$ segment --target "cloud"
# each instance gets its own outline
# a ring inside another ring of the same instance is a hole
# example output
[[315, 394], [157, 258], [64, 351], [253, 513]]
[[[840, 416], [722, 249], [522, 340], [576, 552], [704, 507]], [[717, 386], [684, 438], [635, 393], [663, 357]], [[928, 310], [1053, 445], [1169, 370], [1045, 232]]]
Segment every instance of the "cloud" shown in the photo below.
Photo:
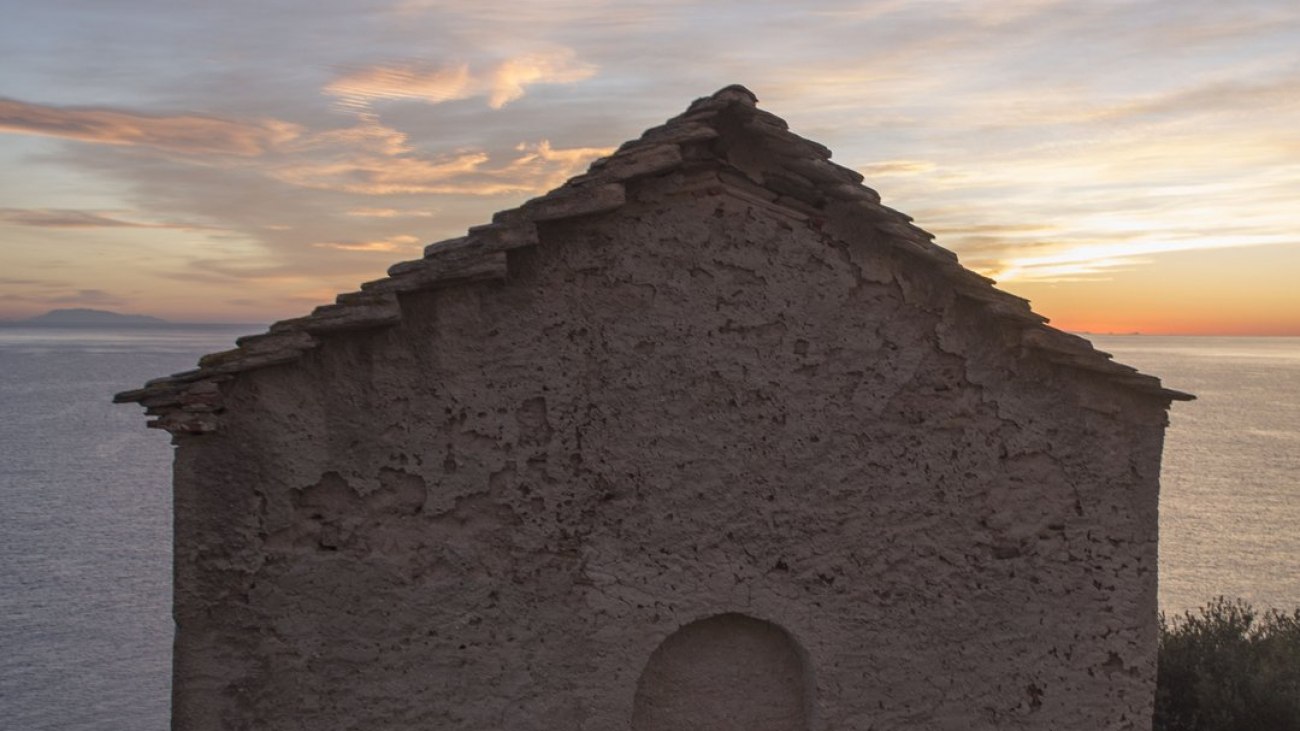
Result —
[[1269, 110], [1300, 107], [1300, 73], [1262, 83], [1222, 80], [1188, 87], [1107, 109], [1102, 115], [1108, 119], [1147, 116], [1174, 116], [1182, 118], [1201, 113], [1228, 113], [1236, 117], [1246, 113], [1256, 114]]
[[104, 144], [151, 147], [172, 152], [199, 155], [214, 154], [250, 157], [261, 155], [274, 146], [297, 137], [302, 131], [299, 126], [276, 120], [240, 121], [190, 114], [166, 116], [141, 114], [102, 108], [61, 107], [28, 103], [10, 99], [0, 99], [0, 132], [38, 135]]
[[[346, 127], [317, 131], [280, 121], [241, 122], [188, 115], [163, 119], [130, 113], [75, 110], [66, 113], [54, 110], [66, 117], [109, 115], [115, 120], [113, 130], [86, 127], [76, 134], [64, 129], [68, 138], [105, 143], [116, 149], [123, 145], [149, 146], [190, 153], [174, 160], [185, 165], [203, 165], [203, 175], [216, 176], [216, 169], [227, 169], [236, 175], [255, 175], [301, 188], [361, 195], [430, 194], [489, 195], [541, 192], [580, 172], [588, 162], [611, 152], [612, 148], [581, 147], [556, 150], [547, 140], [517, 146], [512, 157], [496, 165], [487, 151], [471, 148], [434, 152], [412, 144], [405, 133], [382, 123], [368, 111], [358, 123]], [[62, 209], [0, 209], [0, 220], [28, 226], [75, 228], [111, 227], [201, 229], [197, 224], [137, 222], [103, 212]], [[520, 88], [531, 73], [524, 64], [505, 63], [498, 68], [494, 79], [505, 79], [499, 89]], [[198, 140], [202, 127], [185, 127], [195, 119], [217, 123], [217, 135], [206, 143]], [[144, 173], [156, 165], [138, 157], [114, 159], [113, 167], [132, 166]], [[354, 208], [373, 218], [399, 216], [397, 209]], [[261, 224], [274, 230], [284, 222], [268, 221]], [[12, 102], [29, 110], [39, 106]], [[427, 216], [427, 211], [400, 215]], [[133, 131], [131, 135], [121, 130], [129, 125]]]
[[220, 229], [205, 225], [189, 223], [152, 223], [127, 220], [115, 217], [109, 212], [98, 212], [70, 209], [30, 209], [0, 208], [0, 222], [43, 228], [124, 228], [215, 231]]
[[[986, 25], [997, 25], [1042, 13], [1069, 0], [987, 0], [974, 8], [964, 0], [930, 0], [921, 10], [932, 16], [952, 17], [977, 20]], [[842, 7], [835, 7], [836, 3], [831, 3], [829, 9], [814, 11], [816, 15], [831, 18], [838, 22], [853, 20], [875, 22], [886, 16], [916, 10], [915, 0], [882, 0], [872, 3], [841, 3]]]
[[310, 152], [318, 150], [329, 150], [346, 149], [364, 151], [375, 154], [393, 156], [404, 154], [413, 150], [406, 134], [392, 127], [381, 124], [375, 115], [366, 115], [359, 124], [349, 127], [318, 132], [303, 136], [282, 147], [287, 152]]
[[930, 161], [910, 160], [891, 160], [859, 166], [857, 170], [869, 179], [875, 177], [915, 175], [927, 173], [936, 169], [936, 164]]
[[[581, 148], [555, 149], [546, 139], [536, 143], [521, 143], [514, 148], [518, 155], [503, 165], [491, 166], [491, 155], [481, 150], [470, 150], [434, 155], [413, 149], [394, 131], [391, 137], [379, 132], [368, 135], [319, 137], [307, 142], [314, 154], [299, 156], [268, 168], [268, 174], [274, 179], [300, 187], [365, 195], [432, 194], [490, 195], [541, 192], [555, 187], [583, 170], [589, 162], [612, 152], [613, 148]], [[376, 138], [386, 140], [379, 148], [371, 144]], [[353, 145], [334, 144], [349, 139]]]
[[572, 49], [564, 49], [520, 55], [508, 58], [480, 71], [473, 71], [467, 63], [436, 65], [415, 62], [364, 67], [338, 77], [324, 87], [323, 93], [339, 98], [346, 107], [365, 108], [373, 101], [388, 100], [414, 100], [434, 104], [485, 96], [491, 108], [498, 109], [523, 96], [529, 85], [575, 83], [593, 77], [597, 71], [594, 65], [578, 61]]
[[1300, 239], [1290, 230], [1275, 231], [1259, 228], [1252, 231], [1208, 235], [1193, 228], [1185, 231], [1113, 232], [1109, 238], [1103, 234], [1090, 241], [1083, 237], [1051, 242], [1038, 242], [1029, 248], [1043, 248], [1046, 252], [1025, 257], [1010, 245], [997, 262], [987, 262], [992, 277], [1001, 281], [1078, 281], [1149, 263], [1151, 256], [1179, 252], [1274, 245], [1296, 244]]
[[392, 208], [381, 208], [363, 207], [361, 208], [354, 208], [346, 211], [346, 215], [356, 217], [376, 218], [431, 217], [435, 214], [430, 211], [416, 210], [418, 211], [409, 211]]
[[497, 110], [507, 103], [524, 96], [526, 85], [544, 83], [572, 83], [588, 79], [596, 74], [596, 66], [575, 62], [572, 51], [566, 49], [559, 52], [527, 55], [506, 60], [493, 69], [491, 73], [489, 106]]
[[[287, 162], [268, 171], [274, 179], [300, 187], [368, 195], [465, 192], [470, 187], [456, 180], [477, 172], [490, 157], [483, 151], [474, 151], [436, 156], [412, 155], [386, 156], [361, 153], [342, 149], [324, 159], [300, 159]], [[487, 194], [517, 190], [517, 185], [500, 188], [479, 186], [478, 191]]]
[[39, 287], [49, 286], [54, 283], [48, 280], [29, 279], [19, 278], [0, 278], [0, 286], [41, 286]]
[[971, 238], [981, 235], [988, 234], [1041, 233], [1057, 230], [1057, 226], [1050, 224], [973, 224], [940, 225], [940, 226], [929, 225], [925, 228], [936, 235], [964, 235]]
[[614, 0], [531, 0], [525, 3], [513, 3], [505, 13], [500, 4], [469, 0], [399, 0], [379, 11], [389, 18], [388, 28], [399, 31], [437, 27], [444, 38], [454, 38], [478, 45], [500, 44], [506, 47], [516, 47], [542, 39], [576, 42], [611, 39], [626, 42], [629, 37], [657, 36], [687, 16], [681, 9], [689, 7], [694, 0], [657, 0], [653, 2], [622, 2]]
[[248, 257], [227, 256], [220, 258], [200, 258], [187, 261], [188, 269], [166, 273], [168, 277], [206, 284], [218, 284], [227, 286], [240, 281], [272, 282], [285, 284], [300, 282], [320, 273], [296, 267], [296, 262], [288, 260], [271, 260], [261, 257]]
[[359, 69], [334, 80], [322, 90], [325, 94], [341, 98], [348, 105], [364, 106], [370, 101], [380, 99], [388, 100], [399, 99], [423, 101], [434, 104], [468, 98], [475, 95], [468, 65], [462, 64], [432, 69], [414, 63], [400, 66], [375, 66]]
[[333, 249], [350, 252], [383, 252], [387, 253], [403, 251], [416, 251], [420, 249], [421, 239], [412, 235], [404, 234], [371, 241], [339, 241], [314, 243], [313, 247]]
[[529, 181], [533, 191], [544, 191], [561, 185], [564, 181], [580, 172], [591, 162], [598, 158], [610, 155], [615, 151], [615, 147], [554, 149], [548, 140], [544, 139], [536, 143], [519, 143], [514, 149], [522, 155], [494, 174], [506, 179], [519, 179]]
[[1233, 124], [1250, 115], [1293, 111], [1300, 107], [1300, 75], [1289, 74], [1268, 80], [1234, 78], [1204, 81], [1179, 87], [1126, 95], [1118, 100], [1102, 102], [1084, 88], [1024, 89], [985, 94], [963, 111], [963, 117], [975, 126], [990, 129], [1008, 129], [1032, 127], [1048, 128], [1065, 125], [1076, 125], [1117, 132], [1167, 120], [1183, 124], [1192, 119], [1223, 117]]
[[72, 305], [89, 305], [118, 306], [128, 303], [124, 299], [101, 289], [80, 289], [75, 292], [43, 298], [44, 302], [51, 304]]

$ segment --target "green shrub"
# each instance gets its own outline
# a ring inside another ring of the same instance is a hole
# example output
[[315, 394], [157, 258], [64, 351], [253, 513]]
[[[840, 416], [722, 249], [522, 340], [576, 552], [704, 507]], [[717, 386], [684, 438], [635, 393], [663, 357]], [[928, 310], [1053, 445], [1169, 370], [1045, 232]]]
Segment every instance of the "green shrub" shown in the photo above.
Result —
[[1194, 614], [1190, 612], [1170, 618], [1160, 614], [1159, 659], [1154, 727], [1155, 731], [1300, 731], [1300, 608], [1289, 615], [1276, 610], [1258, 611], [1242, 600], [1230, 601], [1222, 596]]

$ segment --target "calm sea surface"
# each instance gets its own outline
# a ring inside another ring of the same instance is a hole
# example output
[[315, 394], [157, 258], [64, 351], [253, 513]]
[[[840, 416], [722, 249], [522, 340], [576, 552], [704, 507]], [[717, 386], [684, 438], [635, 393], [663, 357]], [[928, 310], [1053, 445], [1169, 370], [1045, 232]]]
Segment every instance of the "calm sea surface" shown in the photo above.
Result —
[[[140, 408], [109, 404], [111, 393], [139, 386], [145, 379], [192, 367], [199, 354], [227, 348], [236, 336], [256, 331], [255, 327], [137, 329], [120, 331], [0, 327], [0, 719], [7, 730], [161, 731], [167, 727], [170, 665], [170, 445], [166, 434], [145, 429]], [[1300, 607], [1300, 338], [1208, 338], [1127, 336], [1092, 338], [1121, 361], [1162, 377], [1168, 386], [1198, 394], [1200, 401], [1174, 404], [1165, 452], [1161, 531], [1161, 604], [1170, 612], [1196, 607], [1218, 594], [1244, 597], [1261, 606]]]
[[1245, 598], [1257, 606], [1292, 609], [1300, 606], [1300, 338], [1181, 337], [1173, 336], [1093, 336], [1094, 345], [1124, 363], [1161, 377], [1167, 387], [1196, 394], [1198, 401], [1174, 403], [1166, 436], [1162, 476], [1160, 556], [1160, 603], [1166, 611], [1177, 612], [1199, 607], [1216, 594]]
[[141, 408], [110, 404], [112, 393], [140, 386], [146, 379], [192, 367], [200, 354], [230, 347], [235, 337], [256, 328], [145, 328], [116, 331], [0, 326], [0, 727], [17, 731], [162, 731], [168, 727], [172, 623], [170, 618], [171, 550], [170, 446], [167, 433], [145, 429]]

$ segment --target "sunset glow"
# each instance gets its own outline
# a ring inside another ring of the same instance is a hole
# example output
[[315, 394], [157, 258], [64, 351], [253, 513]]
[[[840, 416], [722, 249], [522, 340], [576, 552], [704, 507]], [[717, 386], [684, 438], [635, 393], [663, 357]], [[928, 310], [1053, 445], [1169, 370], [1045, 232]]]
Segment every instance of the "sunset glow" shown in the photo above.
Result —
[[1056, 0], [660, 3], [550, 0], [504, 7], [463, 0], [356, 2], [176, 4], [71, 0], [29, 6], [5, 19], [0, 46], [0, 319], [19, 319], [60, 307], [97, 307], [185, 321], [262, 322], [299, 315], [381, 274], [388, 265], [562, 183], [620, 144], [728, 83], [743, 83], [798, 133], [831, 147], [837, 162], [859, 170], [890, 206], [910, 214], [968, 265], [1026, 298], [1057, 327], [1085, 332], [1300, 334], [1300, 62], [1300, 4], [1282, 0], [1224, 3], [1133, 0], [1081, 3]]

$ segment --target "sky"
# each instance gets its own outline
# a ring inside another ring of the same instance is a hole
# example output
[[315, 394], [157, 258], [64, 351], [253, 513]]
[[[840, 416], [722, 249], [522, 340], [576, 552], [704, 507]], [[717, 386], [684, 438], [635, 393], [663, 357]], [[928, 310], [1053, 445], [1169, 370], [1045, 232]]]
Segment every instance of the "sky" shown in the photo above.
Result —
[[966, 264], [1024, 298], [1061, 329], [1089, 332], [1300, 335], [1300, 3], [1291, 0], [885, 0], [858, 2], [515, 0], [261, 0], [0, 0], [0, 319], [19, 319], [57, 308], [90, 307], [196, 322], [264, 322], [302, 315], [404, 260], [584, 171], [591, 161], [727, 84], [742, 83], [796, 132], [831, 147], [836, 161], [863, 173], [887, 204], [909, 214]]

